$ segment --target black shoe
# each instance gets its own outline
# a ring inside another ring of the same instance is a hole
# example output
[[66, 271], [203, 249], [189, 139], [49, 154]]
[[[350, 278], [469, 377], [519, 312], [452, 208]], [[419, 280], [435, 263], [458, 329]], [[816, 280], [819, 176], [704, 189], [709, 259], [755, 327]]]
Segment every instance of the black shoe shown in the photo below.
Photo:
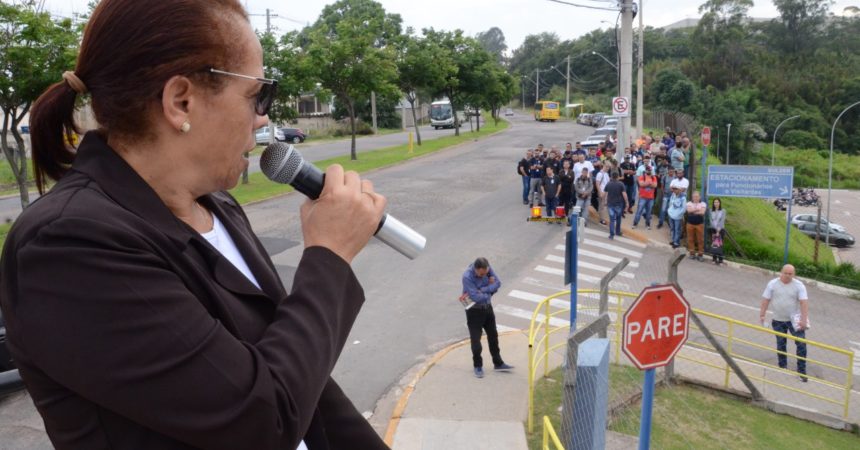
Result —
[[497, 371], [509, 371], [515, 367], [510, 365], [503, 363], [502, 364], [494, 366], [494, 370]]
[[806, 383], [808, 382], [808, 378], [805, 376], [801, 375], [800, 377], [800, 381], [804, 383]]
[[484, 373], [482, 368], [480, 367], [475, 367], [474, 369], [474, 373], [475, 377], [479, 378], [483, 378], [484, 377]]
[[523, 201], [523, 204], [526, 205], [528, 204], [528, 201]]
[[545, 207], [546, 205], [542, 203], [539, 203], [538, 206], [541, 207]]

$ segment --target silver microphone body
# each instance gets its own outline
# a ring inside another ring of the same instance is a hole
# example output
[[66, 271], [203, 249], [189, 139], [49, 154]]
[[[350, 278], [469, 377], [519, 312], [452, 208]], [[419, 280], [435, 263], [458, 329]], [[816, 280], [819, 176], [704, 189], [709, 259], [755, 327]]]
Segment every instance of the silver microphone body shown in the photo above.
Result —
[[[269, 179], [278, 183], [289, 184], [297, 190], [312, 199], [318, 199], [324, 184], [325, 174], [318, 168], [311, 163], [304, 160], [300, 153], [291, 145], [283, 143], [272, 143], [261, 154], [260, 164], [261, 170]], [[389, 214], [385, 214], [381, 220], [378, 228], [374, 236], [381, 241], [410, 259], [415, 259], [423, 250], [426, 244], [426, 238]]]

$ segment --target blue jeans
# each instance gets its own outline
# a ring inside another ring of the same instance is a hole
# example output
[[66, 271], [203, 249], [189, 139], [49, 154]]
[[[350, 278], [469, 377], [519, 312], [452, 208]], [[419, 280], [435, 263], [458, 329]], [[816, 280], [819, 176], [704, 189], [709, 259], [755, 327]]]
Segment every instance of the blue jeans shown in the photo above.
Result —
[[650, 227], [651, 217], [651, 211], [653, 207], [654, 199], [648, 199], [640, 198], [638, 204], [637, 210], [634, 219], [634, 226], [638, 225], [640, 219], [644, 214], [646, 225]]
[[521, 175], [523, 188], [522, 193], [522, 199], [524, 203], [527, 203], [529, 199], [530, 177], [528, 176], [522, 176]]
[[[805, 339], [805, 330], [796, 331], [793, 329], [791, 321], [780, 321], [772, 320], [772, 327], [774, 331], [789, 334], [796, 337]], [[797, 366], [797, 372], [803, 375], [806, 375], [806, 357], [807, 353], [806, 342], [795, 341], [796, 346]], [[785, 354], [787, 347], [787, 337], [776, 336], [778, 356], [778, 365], [782, 368], [787, 368], [787, 355]]]
[[627, 186], [625, 183], [625, 188], [628, 199], [628, 204], [631, 209], [634, 204], [636, 204], [636, 200], [637, 190], [635, 183]]
[[680, 246], [680, 241], [682, 233], [682, 219], [672, 219], [670, 216], [668, 219], [671, 232], [671, 241], [674, 246]]
[[610, 237], [617, 235], [621, 235], [621, 222], [623, 210], [623, 206], [608, 206], [607, 208], [609, 216], [609, 229]]
[[669, 201], [671, 197], [671, 194], [667, 194], [663, 193], [661, 202], [662, 203], [659, 215], [659, 220], [658, 225], [661, 226], [663, 225], [667, 218], [667, 212], [669, 205]]
[[545, 197], [546, 213], [546, 217], [554, 217], [555, 209], [558, 204], [558, 197]]

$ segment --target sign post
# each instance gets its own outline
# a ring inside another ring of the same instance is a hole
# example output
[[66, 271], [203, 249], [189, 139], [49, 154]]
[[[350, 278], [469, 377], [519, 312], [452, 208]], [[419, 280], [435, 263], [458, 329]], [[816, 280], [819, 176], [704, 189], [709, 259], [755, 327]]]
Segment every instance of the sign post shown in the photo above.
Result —
[[743, 197], [769, 199], [788, 199], [788, 208], [786, 220], [786, 228], [783, 264], [787, 264], [790, 227], [790, 219], [792, 199], [794, 167], [788, 166], [752, 166], [730, 165], [710, 165], [708, 169], [707, 185], [706, 190], [709, 195], [732, 197]]
[[653, 285], [643, 290], [624, 315], [623, 320], [622, 350], [636, 367], [645, 371], [640, 425], [639, 450], [646, 450], [650, 448], [650, 437], [655, 377], [655, 369], [669, 363], [687, 340], [689, 328], [690, 306], [679, 290], [673, 284], [667, 285]]
[[613, 97], [612, 104], [613, 116], [620, 117], [630, 117], [630, 103], [628, 97]]

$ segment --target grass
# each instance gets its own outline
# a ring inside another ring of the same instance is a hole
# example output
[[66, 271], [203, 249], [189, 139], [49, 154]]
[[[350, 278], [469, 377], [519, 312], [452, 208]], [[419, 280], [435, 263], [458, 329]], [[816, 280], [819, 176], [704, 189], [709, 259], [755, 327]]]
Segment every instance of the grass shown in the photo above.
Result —
[[[653, 448], [670, 449], [760, 449], [782, 447], [844, 449], [860, 448], [860, 436], [835, 430], [788, 416], [772, 413], [731, 395], [686, 385], [658, 386], [655, 396], [651, 444]], [[562, 368], [552, 371], [549, 378], [538, 380], [535, 391], [535, 432], [528, 436], [529, 449], [536, 450], [541, 449], [543, 416], [549, 416], [556, 433], [560, 432], [561, 414], [559, 410], [562, 400]], [[640, 391], [643, 378], [642, 372], [629, 366], [610, 365], [609, 393], [612, 400], [627, 398]], [[608, 429], [627, 435], [638, 436], [641, 403], [637, 401], [617, 412]]]
[[[470, 132], [461, 130], [461, 136], [447, 136], [426, 141], [420, 146], [414, 145], [412, 154], [408, 153], [408, 144], [383, 148], [373, 151], [359, 153], [356, 161], [350, 160], [350, 155], [346, 155], [314, 163], [323, 170], [331, 164], [340, 164], [347, 170], [354, 170], [361, 173], [366, 171], [399, 163], [416, 157], [434, 152], [464, 142], [489, 135], [502, 130], [508, 127], [508, 122], [502, 120], [496, 125], [491, 121], [482, 127], [480, 132]], [[289, 192], [293, 190], [290, 186], [273, 183], [267, 180], [262, 173], [250, 174], [248, 184], [241, 184], [229, 192], [242, 204], [258, 201]]]
[[[793, 166], [795, 170], [794, 187], [803, 187], [828, 188], [829, 150], [798, 149], [777, 144], [775, 148], [775, 166]], [[833, 188], [840, 189], [860, 189], [860, 156], [839, 153], [834, 150], [833, 161]], [[771, 165], [771, 144], [765, 144], [759, 153], [752, 153], [749, 165]]]
[[[542, 421], [544, 415], [549, 417], [557, 434], [561, 434], [561, 411], [563, 388], [563, 371], [560, 367], [550, 372], [549, 376], [538, 381], [535, 388], [534, 397], [535, 413], [534, 432], [526, 435], [529, 449], [537, 450], [541, 448], [543, 428]], [[609, 390], [611, 398], [628, 398], [641, 391], [641, 386], [643, 377], [641, 371], [632, 367], [610, 364], [609, 379]]]

